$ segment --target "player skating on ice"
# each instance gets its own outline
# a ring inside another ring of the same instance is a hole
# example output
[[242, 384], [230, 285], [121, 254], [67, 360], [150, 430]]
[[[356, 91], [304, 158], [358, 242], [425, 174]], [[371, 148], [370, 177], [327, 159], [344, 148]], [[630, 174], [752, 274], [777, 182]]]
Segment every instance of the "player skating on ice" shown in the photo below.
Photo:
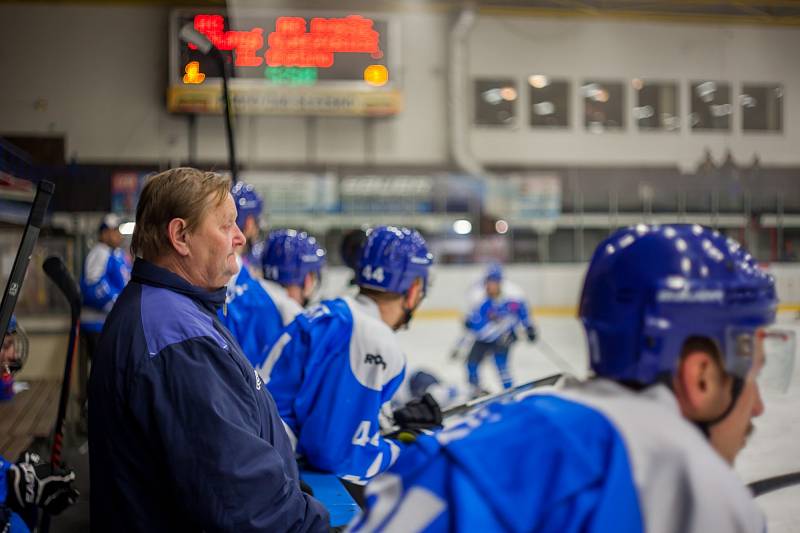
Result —
[[354, 531], [452, 531], [665, 532], [688, 533], [765, 531], [765, 520], [731, 466], [752, 428], [751, 420], [764, 411], [756, 378], [764, 362], [764, 328], [774, 321], [777, 302], [774, 282], [736, 242], [698, 225], [637, 226], [617, 232], [598, 246], [588, 270], [580, 303], [580, 315], [586, 331], [594, 377], [584, 382], [569, 380], [561, 390], [521, 394], [508, 401], [489, 403], [432, 436], [422, 436], [404, 452], [393, 468], [367, 486], [368, 509], [355, 525]]
[[[351, 482], [362, 483], [389, 467], [398, 457], [399, 445], [381, 436], [382, 410], [389, 415], [388, 405], [404, 377], [405, 359], [394, 332], [407, 325], [425, 295], [432, 256], [418, 231], [383, 225], [370, 230], [360, 258], [357, 282], [360, 292], [356, 297], [325, 300], [300, 315], [284, 332], [272, 348], [265, 352], [263, 362], [258, 369], [276, 401], [280, 414], [296, 444], [297, 453], [313, 468], [334, 473]], [[429, 396], [426, 401], [416, 405], [411, 417], [408, 410], [397, 413], [394, 421], [402, 426], [426, 419], [430, 426], [440, 423], [441, 412]], [[392, 421], [387, 419], [384, 425], [391, 425]]]
[[468, 379], [475, 396], [482, 392], [479, 376], [479, 366], [488, 355], [493, 357], [503, 387], [508, 390], [514, 383], [508, 367], [509, 349], [516, 342], [518, 331], [524, 331], [529, 341], [533, 342], [536, 338], [536, 331], [528, 311], [528, 306], [522, 290], [503, 278], [502, 266], [494, 264], [489, 267], [482, 284], [474, 289], [469, 296], [469, 311], [465, 320], [466, 333], [460, 342], [457, 351], [468, 351], [467, 360]]

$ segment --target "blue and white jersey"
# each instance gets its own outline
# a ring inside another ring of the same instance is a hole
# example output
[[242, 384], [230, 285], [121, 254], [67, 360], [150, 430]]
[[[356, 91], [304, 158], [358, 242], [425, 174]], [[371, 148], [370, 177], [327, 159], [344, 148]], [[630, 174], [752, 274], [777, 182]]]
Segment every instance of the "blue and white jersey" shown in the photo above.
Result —
[[91, 332], [100, 332], [102, 328], [107, 315], [130, 278], [131, 268], [123, 251], [119, 248], [113, 249], [106, 244], [98, 242], [91, 249], [86, 258], [80, 281], [80, 286], [83, 302], [83, 307], [81, 315], [83, 330]]
[[239, 259], [240, 272], [232, 278], [227, 287], [226, 304], [218, 314], [221, 322], [231, 331], [250, 362], [256, 367], [262, 360], [262, 352], [266, 346], [270, 346], [279, 338], [284, 328], [302, 311], [302, 307], [288, 296], [284, 288], [274, 282], [255, 279]]
[[661, 384], [636, 393], [608, 380], [597, 379], [582, 383], [571, 381], [564, 389], [522, 393], [504, 402], [496, 402], [471, 412], [436, 434], [421, 436], [415, 444], [405, 449], [394, 467], [371, 482], [366, 488], [367, 510], [352, 523], [354, 532], [379, 531], [430, 532], [458, 531], [668, 533], [748, 532], [763, 533], [767, 524], [747, 489], [694, 425], [683, 418], [673, 394]]
[[405, 357], [391, 328], [381, 320], [377, 303], [364, 296], [353, 298], [326, 300], [297, 317], [286, 329], [272, 348], [264, 353], [263, 364], [256, 367], [276, 402], [279, 413], [296, 445], [296, 451], [317, 469], [333, 473], [352, 482], [361, 483], [385, 470], [395, 462], [400, 450], [398, 444], [381, 436], [381, 423], [390, 401], [403, 380], [405, 369]]
[[482, 284], [471, 291], [469, 297], [470, 302], [469, 311], [465, 320], [465, 325], [471, 337], [475, 340], [483, 342], [492, 342], [508, 340], [514, 335], [515, 330], [519, 327], [528, 328], [532, 326], [523, 292], [511, 283], [503, 280], [500, 295], [494, 299], [488, 297]]

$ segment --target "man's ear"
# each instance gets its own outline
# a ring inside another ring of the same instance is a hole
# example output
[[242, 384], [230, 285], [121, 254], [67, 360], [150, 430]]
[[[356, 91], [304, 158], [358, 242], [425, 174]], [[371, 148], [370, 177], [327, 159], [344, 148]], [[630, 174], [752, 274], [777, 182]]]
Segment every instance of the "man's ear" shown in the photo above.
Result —
[[186, 220], [179, 218], [175, 218], [169, 221], [167, 228], [168, 234], [171, 244], [175, 250], [180, 256], [185, 257], [189, 255], [190, 253], [188, 242], [189, 237], [186, 228]]
[[422, 278], [417, 278], [412, 284], [405, 296], [405, 300], [404, 302], [407, 309], [412, 309], [419, 305], [421, 301], [423, 282]]
[[684, 415], [692, 420], [699, 421], [711, 419], [718, 415], [729, 401], [730, 391], [726, 391], [726, 380], [717, 362], [712, 355], [704, 351], [696, 350], [688, 353], [681, 359], [673, 382], [675, 394]]

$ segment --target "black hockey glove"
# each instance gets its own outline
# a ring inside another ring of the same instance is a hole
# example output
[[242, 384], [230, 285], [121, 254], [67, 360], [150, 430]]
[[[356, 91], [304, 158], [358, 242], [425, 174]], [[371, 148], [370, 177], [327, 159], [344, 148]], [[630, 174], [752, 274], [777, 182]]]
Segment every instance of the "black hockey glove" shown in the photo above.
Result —
[[528, 340], [532, 342], [536, 341], [537, 335], [535, 328], [531, 326], [531, 327], [527, 328], [526, 332]]
[[414, 430], [428, 429], [441, 426], [442, 422], [442, 412], [436, 400], [427, 392], [421, 399], [411, 401], [401, 408], [394, 412], [394, 418], [395, 422], [401, 429]]
[[78, 500], [79, 492], [71, 485], [75, 478], [75, 474], [72, 470], [54, 469], [50, 464], [42, 463], [38, 455], [31, 453], [26, 453], [21, 461], [11, 466], [8, 472], [7, 479], [8, 488], [7, 503], [12, 510], [22, 513], [34, 507], [43, 508], [48, 514], [57, 515]]

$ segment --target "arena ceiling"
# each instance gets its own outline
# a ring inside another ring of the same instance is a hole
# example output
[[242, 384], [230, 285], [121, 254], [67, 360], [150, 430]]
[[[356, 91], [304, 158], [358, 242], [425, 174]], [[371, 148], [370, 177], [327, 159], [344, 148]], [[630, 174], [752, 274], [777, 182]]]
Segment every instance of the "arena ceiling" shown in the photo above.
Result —
[[[570, 17], [687, 22], [796, 26], [800, 26], [800, 0], [227, 0], [83, 0], [27, 0], [27, 4], [43, 3], [54, 4], [102, 4], [198, 7], [231, 5], [242, 6], [325, 10], [394, 11], [428, 11], [445, 12], [472, 5], [484, 14], [535, 17]], [[24, 3], [18, 1], [0, 0], [0, 3]]]

